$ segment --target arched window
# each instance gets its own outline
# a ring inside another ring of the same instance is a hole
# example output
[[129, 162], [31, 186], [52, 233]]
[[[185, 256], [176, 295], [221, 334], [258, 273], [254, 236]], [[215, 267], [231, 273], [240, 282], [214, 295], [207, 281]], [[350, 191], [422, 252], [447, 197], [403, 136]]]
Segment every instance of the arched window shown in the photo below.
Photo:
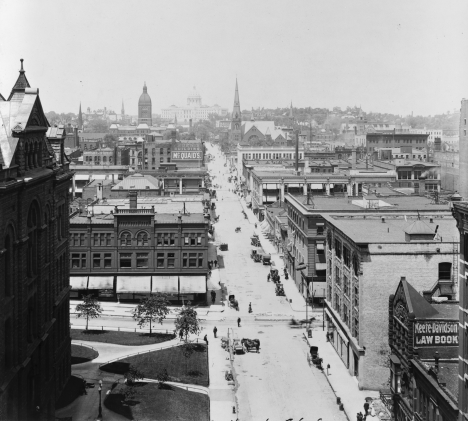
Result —
[[34, 276], [37, 272], [38, 260], [39, 240], [38, 236], [39, 220], [39, 212], [38, 207], [35, 201], [31, 206], [29, 210], [27, 222], [28, 234], [27, 259], [27, 275], [30, 277]]
[[123, 246], [131, 246], [131, 235], [129, 232], [125, 232], [120, 235], [120, 245]]
[[137, 235], [137, 245], [140, 246], [147, 246], [148, 244], [148, 235], [147, 233], [143, 231], [144, 232], [139, 232]]

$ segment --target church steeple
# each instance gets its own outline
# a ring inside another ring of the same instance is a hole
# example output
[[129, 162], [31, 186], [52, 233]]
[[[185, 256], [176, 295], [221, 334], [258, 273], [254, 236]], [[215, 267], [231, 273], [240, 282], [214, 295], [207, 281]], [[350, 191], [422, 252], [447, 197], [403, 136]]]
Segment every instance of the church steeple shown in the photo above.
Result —
[[239, 96], [238, 85], [237, 79], [236, 77], [235, 95], [233, 109], [232, 118], [233, 120], [238, 119], [240, 122], [241, 118], [241, 113]]
[[293, 111], [292, 101], [291, 101], [289, 113], [289, 122], [291, 127], [293, 127], [294, 122], [294, 118]]
[[[25, 71], [23, 68], [23, 59], [20, 59], [21, 64], [21, 68], [19, 72], [20, 74], [8, 98], [8, 101], [12, 100], [12, 98], [15, 94], [19, 94], [22, 97], [26, 88], [30, 88], [30, 85], [25, 75]], [[15, 100], [14, 98], [13, 101]]]
[[81, 102], [80, 102], [78, 118], [78, 128], [79, 130], [83, 130], [83, 120], [81, 106]]

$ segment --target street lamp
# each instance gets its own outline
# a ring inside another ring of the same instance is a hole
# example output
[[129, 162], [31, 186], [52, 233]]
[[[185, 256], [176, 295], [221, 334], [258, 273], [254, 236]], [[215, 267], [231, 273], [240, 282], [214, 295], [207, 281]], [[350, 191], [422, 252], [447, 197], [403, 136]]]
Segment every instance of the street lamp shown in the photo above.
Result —
[[[307, 289], [306, 306], [306, 318], [307, 324], [309, 323], [308, 316], [308, 312], [309, 292], [309, 286], [307, 283], [306, 291]], [[302, 275], [303, 273], [303, 272], [307, 267], [307, 266], [303, 261], [296, 266], [296, 271], [300, 271]], [[312, 291], [313, 289], [313, 277], [312, 279]], [[313, 301], [312, 302], [312, 312], [313, 310]], [[313, 300], [313, 296], [312, 295], [312, 300]]]
[[98, 387], [99, 395], [99, 410], [98, 419], [102, 420], [103, 416], [102, 415], [102, 407], [101, 400], [102, 384], [102, 380], [99, 380], [99, 389]]

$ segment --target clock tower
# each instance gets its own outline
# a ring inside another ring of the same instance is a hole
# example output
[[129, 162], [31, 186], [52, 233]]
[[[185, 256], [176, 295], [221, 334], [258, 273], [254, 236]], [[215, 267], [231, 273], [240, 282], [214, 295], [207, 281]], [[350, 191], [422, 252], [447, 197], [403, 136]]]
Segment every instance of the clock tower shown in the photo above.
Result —
[[143, 88], [143, 92], [140, 97], [138, 104], [138, 124], [142, 124], [146, 123], [148, 126], [152, 126], [152, 106], [151, 99], [147, 92], [147, 87], [145, 81]]

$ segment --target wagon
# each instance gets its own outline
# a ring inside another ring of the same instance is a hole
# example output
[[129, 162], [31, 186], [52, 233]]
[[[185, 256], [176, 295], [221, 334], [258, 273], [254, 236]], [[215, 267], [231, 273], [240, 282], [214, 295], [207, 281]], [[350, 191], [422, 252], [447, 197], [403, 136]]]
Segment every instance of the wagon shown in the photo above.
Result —
[[233, 348], [234, 352], [238, 354], [241, 353], [245, 353], [245, 350], [243, 345], [239, 339], [233, 339]]

